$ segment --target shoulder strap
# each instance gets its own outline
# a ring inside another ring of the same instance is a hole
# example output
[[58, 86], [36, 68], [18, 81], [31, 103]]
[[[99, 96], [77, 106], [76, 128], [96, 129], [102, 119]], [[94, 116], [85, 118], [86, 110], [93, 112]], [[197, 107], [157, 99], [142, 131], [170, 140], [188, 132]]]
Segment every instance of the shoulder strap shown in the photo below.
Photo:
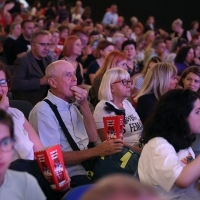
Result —
[[55, 115], [58, 120], [61, 127], [70, 145], [74, 152], [75, 151], [80, 151], [79, 147], [77, 145], [74, 141], [65, 125], [57, 109], [57, 106], [50, 101], [51, 100], [45, 99], [42, 101], [46, 101], [44, 102], [48, 103]]

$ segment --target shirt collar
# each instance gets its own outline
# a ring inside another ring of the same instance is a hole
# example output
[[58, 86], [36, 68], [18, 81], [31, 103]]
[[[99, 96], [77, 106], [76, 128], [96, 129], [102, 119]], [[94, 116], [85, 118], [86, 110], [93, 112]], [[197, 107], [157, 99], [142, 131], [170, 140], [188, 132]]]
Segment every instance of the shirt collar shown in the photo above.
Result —
[[71, 103], [69, 103], [58, 97], [51, 93], [51, 91], [49, 90], [47, 95], [47, 99], [48, 99], [58, 107], [61, 108], [67, 108], [65, 107], [69, 108], [71, 105]]

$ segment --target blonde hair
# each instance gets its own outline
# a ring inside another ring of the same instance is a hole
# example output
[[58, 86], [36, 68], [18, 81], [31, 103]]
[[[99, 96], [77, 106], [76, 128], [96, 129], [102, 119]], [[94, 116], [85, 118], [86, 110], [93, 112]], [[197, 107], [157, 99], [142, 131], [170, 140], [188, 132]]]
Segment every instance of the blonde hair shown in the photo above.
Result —
[[125, 79], [128, 80], [130, 79], [130, 75], [129, 74], [125, 69], [119, 68], [112, 68], [114, 69], [109, 69], [104, 75], [101, 82], [99, 90], [98, 95], [99, 100], [106, 100], [110, 101], [114, 99], [113, 98], [111, 90], [111, 84], [119, 79], [121, 80]]
[[118, 63], [126, 59], [127, 57], [124, 53], [117, 51], [113, 51], [109, 53], [106, 57], [102, 65], [98, 71], [97, 70], [95, 78], [96, 77], [103, 76], [107, 70], [113, 68], [117, 67]]
[[177, 75], [177, 70], [175, 66], [169, 63], [163, 62], [156, 64], [153, 68], [149, 69], [144, 79], [144, 82], [140, 92], [138, 94], [135, 98], [134, 100], [137, 102], [140, 97], [147, 94], [154, 93], [155, 97], [158, 99], [163, 95], [169, 90], [170, 80], [172, 77]]

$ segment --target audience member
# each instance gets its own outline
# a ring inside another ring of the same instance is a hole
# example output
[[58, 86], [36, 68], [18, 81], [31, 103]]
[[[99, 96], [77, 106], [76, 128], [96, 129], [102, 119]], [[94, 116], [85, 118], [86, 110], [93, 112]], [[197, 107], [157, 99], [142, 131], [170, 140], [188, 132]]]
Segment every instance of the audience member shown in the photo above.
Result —
[[143, 84], [141, 90], [135, 98], [135, 100], [137, 103], [136, 111], [138, 114], [142, 122], [144, 123], [153, 111], [156, 103], [161, 97], [164, 94], [168, 91], [176, 88], [177, 82], [177, 77], [176, 79], [177, 73], [177, 69], [172, 65], [168, 63], [161, 62], [161, 63], [156, 64], [155, 66], [148, 70], [148, 71], [144, 79], [144, 83]]
[[[70, 143], [66, 138], [54, 113], [47, 103], [43, 101], [39, 102], [32, 110], [29, 117], [30, 122], [38, 133], [41, 140], [45, 147], [57, 144], [61, 145], [65, 165], [71, 179], [71, 186], [86, 184], [90, 183], [90, 181], [86, 175], [86, 172], [81, 163], [91, 158], [98, 156], [104, 156], [116, 153], [121, 151], [123, 146], [122, 141], [118, 139], [114, 140], [106, 141], [97, 147], [88, 149], [88, 142], [95, 142], [97, 137], [95, 122], [90, 110], [87, 99], [87, 93], [84, 89], [77, 87], [77, 79], [75, 74], [75, 70], [71, 63], [63, 60], [59, 60], [50, 64], [46, 70], [46, 76], [51, 89], [50, 90], [46, 98], [56, 105], [59, 112], [69, 133], [81, 151], [73, 151]], [[76, 106], [70, 103], [73, 98], [75, 98], [79, 104], [82, 116]]]
[[26, 54], [22, 57], [16, 59], [14, 72], [12, 80], [13, 81], [12, 85], [12, 89], [15, 93], [15, 98], [21, 100], [25, 100], [30, 102], [34, 105], [38, 102], [40, 101], [46, 96], [48, 87], [47, 86], [47, 79], [45, 75], [45, 70], [48, 64], [52, 63], [50, 56], [47, 55], [49, 50], [50, 45], [48, 35], [46, 31], [40, 31], [34, 33], [31, 38], [31, 51]]
[[0, 183], [1, 199], [13, 199], [30, 200], [34, 200], [36, 199], [41, 200], [45, 200], [46, 198], [40, 188], [35, 178], [27, 173], [10, 170], [8, 168], [12, 160], [13, 154], [13, 147], [15, 143], [14, 128], [14, 124], [12, 119], [5, 111], [1, 110], [0, 111], [0, 145], [1, 157], [0, 178]]
[[114, 50], [114, 44], [106, 40], [102, 40], [104, 41], [100, 41], [94, 53], [96, 60], [91, 63], [88, 68], [86, 74], [85, 79], [85, 83], [91, 85], [92, 85], [94, 81], [95, 75], [99, 68], [102, 66], [105, 59], [108, 54]]
[[197, 33], [198, 33], [199, 25], [199, 21], [195, 20], [196, 21], [192, 21], [191, 24], [191, 28], [190, 32], [191, 36], [192, 36]]
[[130, 78], [129, 74], [126, 70], [119, 68], [108, 69], [104, 75], [100, 86], [98, 95], [100, 101], [95, 108], [94, 113], [94, 117], [96, 124], [98, 135], [99, 136], [96, 145], [98, 145], [102, 142], [106, 140], [106, 133], [104, 129], [103, 117], [117, 115], [124, 115], [124, 127], [123, 136], [124, 145], [132, 148], [137, 151], [141, 151], [138, 146], [139, 144], [139, 140], [143, 127], [139, 117], [134, 108], [126, 98], [130, 96], [131, 92], [131, 89], [133, 82]]
[[20, 57], [24, 56], [29, 49], [30, 45], [30, 40], [32, 35], [34, 31], [34, 25], [33, 21], [29, 20], [25, 20], [21, 23], [22, 33], [18, 38], [15, 43], [13, 47], [12, 53], [13, 61], [12, 59], [10, 63], [13, 64], [16, 58], [20, 58]]
[[194, 153], [191, 147], [192, 143], [195, 139], [194, 134], [200, 134], [200, 128], [199, 124], [200, 116], [197, 114], [200, 108], [200, 98], [198, 94], [190, 90], [175, 89], [169, 92], [162, 97], [160, 99], [153, 114], [145, 126], [141, 141], [144, 145], [139, 161], [138, 170], [141, 183], [154, 187], [164, 199], [178, 199], [182, 200], [191, 199], [198, 200], [200, 196], [199, 185], [198, 181], [200, 176], [199, 168], [200, 160], [199, 156], [195, 159]]
[[119, 33], [117, 33], [113, 36], [112, 41], [115, 46], [115, 50], [120, 51], [121, 51], [122, 45], [122, 44], [126, 39], [123, 34]]
[[116, 4], [112, 4], [110, 8], [110, 11], [106, 12], [103, 18], [102, 23], [104, 25], [111, 25], [109, 24], [117, 25], [118, 21], [118, 17], [117, 10], [118, 9]]
[[101, 82], [103, 76], [107, 70], [113, 68], [117, 67], [122, 68], [127, 70], [127, 66], [126, 61], [127, 56], [123, 53], [116, 51], [111, 51], [106, 57], [102, 65], [96, 73], [94, 81], [92, 85], [92, 86], [89, 91], [90, 103], [95, 107], [99, 101], [98, 99], [98, 95], [99, 89]]
[[10, 30], [9, 34], [4, 42], [3, 47], [5, 56], [7, 63], [7, 64], [11, 65], [13, 64], [12, 62], [14, 58], [12, 58], [12, 53], [11, 53], [16, 40], [21, 34], [21, 24], [19, 22], [15, 22], [11, 24], [10, 29]]

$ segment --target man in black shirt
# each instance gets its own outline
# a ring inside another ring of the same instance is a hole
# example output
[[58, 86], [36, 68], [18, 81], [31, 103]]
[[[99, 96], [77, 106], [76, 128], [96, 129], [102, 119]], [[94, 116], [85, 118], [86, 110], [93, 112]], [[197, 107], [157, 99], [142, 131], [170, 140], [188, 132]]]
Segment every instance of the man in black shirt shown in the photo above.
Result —
[[30, 20], [25, 20], [21, 23], [22, 33], [16, 41], [13, 47], [12, 54], [12, 58], [13, 58], [10, 62], [10, 64], [13, 64], [16, 58], [19, 58], [26, 54], [30, 47], [30, 39], [34, 31], [34, 23]]
[[48, 87], [47, 84], [47, 80], [45, 74], [45, 70], [48, 65], [52, 62], [51, 57], [47, 55], [49, 50], [50, 44], [49, 38], [47, 32], [45, 31], [34, 32], [31, 38], [31, 51], [27, 53], [23, 56], [21, 58], [17, 58], [14, 63], [15, 67], [12, 83], [12, 89], [14, 92], [14, 98], [16, 99], [25, 100], [30, 102], [34, 105], [38, 102], [40, 101], [46, 96]]

